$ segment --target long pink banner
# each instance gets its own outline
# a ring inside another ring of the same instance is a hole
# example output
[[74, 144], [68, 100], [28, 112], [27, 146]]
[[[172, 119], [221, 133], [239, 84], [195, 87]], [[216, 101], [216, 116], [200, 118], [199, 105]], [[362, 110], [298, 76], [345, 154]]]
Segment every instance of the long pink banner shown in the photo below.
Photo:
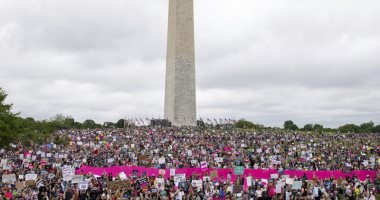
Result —
[[[104, 168], [99, 168], [86, 166], [82, 166], [80, 169], [76, 170], [76, 174], [86, 174], [91, 173], [95, 175], [102, 175], [103, 173], [110, 174], [114, 177], [118, 176], [123, 171], [127, 176], [131, 176], [133, 171], [137, 170], [140, 177], [142, 173], [146, 172], [147, 176], [156, 176], [161, 175], [166, 178], [170, 178], [170, 169], [161, 170], [154, 168], [149, 168], [133, 166], [116, 166]], [[344, 178], [347, 176], [351, 177], [354, 175], [362, 181], [364, 181], [368, 176], [372, 179], [376, 178], [378, 171], [354, 170], [349, 173], [344, 173], [346, 172], [336, 170], [334, 171], [311, 171], [289, 170], [284, 170], [282, 174], [287, 175], [292, 178], [295, 177], [302, 177], [305, 173], [309, 180], [315, 177], [319, 179], [323, 179], [333, 177], [337, 179], [340, 178]], [[202, 179], [204, 175], [209, 177], [212, 171], [217, 171], [218, 180], [226, 180], [229, 173], [231, 173], [231, 180], [235, 182], [236, 176], [233, 169], [212, 169], [188, 168], [186, 169], [175, 169], [175, 174], [184, 174], [188, 177], [194, 174], [198, 174]], [[278, 170], [262, 169], [245, 169], [243, 175], [244, 177], [251, 176], [256, 179], [270, 179], [271, 174], [278, 174]]]

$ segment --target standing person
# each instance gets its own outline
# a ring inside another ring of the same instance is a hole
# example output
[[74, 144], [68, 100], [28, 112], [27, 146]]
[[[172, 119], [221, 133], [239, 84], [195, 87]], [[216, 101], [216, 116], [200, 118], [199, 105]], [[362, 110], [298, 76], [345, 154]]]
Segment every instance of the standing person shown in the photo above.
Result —
[[177, 191], [174, 195], [175, 195], [175, 200], [182, 200], [184, 195], [185, 195], [185, 194], [182, 188], [178, 188], [180, 189], [178, 190]]
[[292, 192], [290, 188], [289, 186], [285, 193], [285, 200], [291, 200], [292, 196]]
[[255, 194], [257, 200], [263, 200], [263, 191], [261, 187], [259, 185], [258, 187]]
[[268, 185], [267, 191], [268, 189], [268, 199], [272, 199], [276, 194], [276, 189], [273, 183], [271, 181]]

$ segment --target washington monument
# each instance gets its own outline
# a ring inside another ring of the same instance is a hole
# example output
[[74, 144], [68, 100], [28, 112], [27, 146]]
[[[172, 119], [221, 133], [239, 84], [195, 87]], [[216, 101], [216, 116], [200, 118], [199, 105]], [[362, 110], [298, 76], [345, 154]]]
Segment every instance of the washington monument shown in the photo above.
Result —
[[166, 73], [165, 96], [165, 118], [169, 120], [173, 125], [178, 126], [188, 125], [192, 126], [196, 126], [196, 98], [195, 75], [195, 63], [194, 40], [194, 27], [193, 0], [169, 0], [169, 16], [168, 27]]

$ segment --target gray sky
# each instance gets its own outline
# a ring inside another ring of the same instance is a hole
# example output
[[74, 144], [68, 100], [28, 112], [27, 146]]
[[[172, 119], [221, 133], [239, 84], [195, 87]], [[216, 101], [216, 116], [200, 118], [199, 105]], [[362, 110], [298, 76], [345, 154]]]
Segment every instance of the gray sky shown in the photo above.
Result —
[[[380, 122], [380, 0], [195, 0], [196, 57], [198, 117], [209, 118], [244, 118], [267, 125], [282, 126], [284, 120], [291, 119], [301, 126], [307, 123], [320, 123], [332, 127], [347, 123]], [[168, 0], [4, 0], [0, 0], [0, 86], [9, 93], [8, 102], [14, 103], [14, 111], [39, 119], [46, 119], [58, 113], [72, 116], [77, 120], [94, 119], [99, 122], [116, 120], [125, 117], [163, 117], [164, 85]]]

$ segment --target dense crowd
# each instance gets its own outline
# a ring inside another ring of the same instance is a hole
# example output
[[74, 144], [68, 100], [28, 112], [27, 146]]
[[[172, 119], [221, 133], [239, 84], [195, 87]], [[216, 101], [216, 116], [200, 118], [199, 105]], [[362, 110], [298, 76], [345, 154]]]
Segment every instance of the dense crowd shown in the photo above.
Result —
[[[253, 169], [335, 170], [371, 170], [379, 172], [380, 166], [380, 134], [373, 134], [288, 132], [283, 130], [241, 131], [234, 129], [209, 129], [203, 130], [189, 127], [175, 128], [136, 127], [124, 129], [67, 130], [55, 132], [51, 140], [43, 144], [34, 144], [27, 146], [12, 144], [0, 151], [1, 162], [0, 167], [0, 198], [15, 199], [166, 199], [172, 200], [193, 199], [347, 199], [374, 199], [380, 188], [379, 177], [369, 177], [363, 181], [355, 177], [337, 178], [332, 177], [324, 180], [310, 179], [303, 177], [292, 177], [280, 176], [276, 178], [264, 180], [241, 176], [236, 179], [216, 180], [207, 176], [201, 177], [195, 174], [178, 181], [173, 178], [165, 179], [159, 175], [146, 177], [123, 175], [113, 177], [109, 173], [98, 176], [91, 174], [85, 174], [82, 179], [87, 184], [83, 188], [79, 181], [65, 180], [62, 167], [69, 166], [77, 170], [81, 165], [99, 167], [122, 166], [142, 166], [162, 169], [189, 168], [201, 168], [202, 163], [206, 162], [208, 168], [231, 169], [238, 165]], [[250, 180], [247, 189], [241, 189], [246, 180]], [[57, 137], [64, 141], [63, 143], [51, 142]], [[295, 188], [288, 181], [302, 183]], [[201, 184], [193, 184], [193, 180], [201, 180]], [[140, 180], [146, 180], [143, 185]]]

